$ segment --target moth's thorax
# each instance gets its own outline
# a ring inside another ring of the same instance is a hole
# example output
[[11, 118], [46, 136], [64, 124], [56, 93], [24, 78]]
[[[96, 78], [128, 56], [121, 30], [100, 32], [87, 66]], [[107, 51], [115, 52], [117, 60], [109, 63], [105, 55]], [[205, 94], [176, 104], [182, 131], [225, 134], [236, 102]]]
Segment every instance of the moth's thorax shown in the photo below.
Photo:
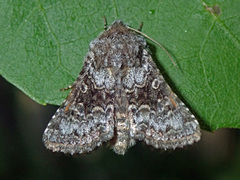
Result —
[[113, 67], [121, 69], [123, 69], [126, 67], [132, 67], [138, 64], [139, 59], [141, 56], [143, 49], [146, 49], [146, 41], [142, 37], [131, 31], [124, 25], [119, 25], [114, 26], [111, 28], [106, 32], [104, 32], [97, 38], [90, 43], [89, 52], [92, 52], [95, 59], [97, 58], [97, 62], [95, 64], [96, 68]]

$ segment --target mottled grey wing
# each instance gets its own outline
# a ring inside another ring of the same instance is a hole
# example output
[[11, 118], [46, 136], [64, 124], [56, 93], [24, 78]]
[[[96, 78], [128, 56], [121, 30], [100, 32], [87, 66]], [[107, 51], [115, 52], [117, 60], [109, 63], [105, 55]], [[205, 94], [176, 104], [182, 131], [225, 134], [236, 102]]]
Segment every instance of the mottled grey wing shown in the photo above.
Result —
[[[132, 99], [132, 103], [130, 105], [128, 110], [131, 128], [130, 135], [132, 139], [138, 140], [142, 140], [146, 142], [146, 144], [154, 146], [156, 148], [170, 149], [174, 149], [178, 147], [182, 147], [189, 144], [193, 144], [194, 142], [199, 140], [201, 135], [199, 125], [195, 118], [189, 110], [177, 97], [172, 91], [165, 81], [162, 76], [159, 72], [150, 55], [145, 51], [145, 56], [144, 54], [146, 60], [142, 61], [142, 65], [136, 70], [135, 83], [135, 87], [133, 91], [128, 93], [129, 99]], [[140, 76], [137, 72], [141, 72], [143, 78], [139, 80]]]
[[[114, 108], [112, 104], [110, 96], [111, 96], [110, 92], [106, 92], [106, 88], [104, 82], [95, 82], [96, 77], [92, 79], [91, 77], [102, 75], [107, 73], [104, 69], [94, 72], [90, 72], [90, 70], [83, 69], [79, 76], [77, 80], [74, 84], [71, 92], [68, 97], [62, 105], [56, 112], [50, 121], [43, 135], [43, 141], [46, 147], [54, 151], [58, 151], [71, 154], [80, 153], [85, 153], [90, 151], [99, 146], [104, 142], [108, 141], [113, 137], [114, 133]], [[108, 88], [113, 88], [109, 86], [112, 84], [108, 84]]]

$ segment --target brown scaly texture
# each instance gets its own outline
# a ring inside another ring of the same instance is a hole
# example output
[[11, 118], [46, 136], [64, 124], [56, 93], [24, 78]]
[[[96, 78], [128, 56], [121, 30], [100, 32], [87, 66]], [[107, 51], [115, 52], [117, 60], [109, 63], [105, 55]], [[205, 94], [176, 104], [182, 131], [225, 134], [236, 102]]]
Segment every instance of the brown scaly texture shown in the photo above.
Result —
[[111, 140], [113, 149], [117, 153], [123, 155], [129, 147], [134, 145], [136, 140], [141, 140], [156, 148], [173, 149], [187, 145], [192, 144], [200, 139], [200, 130], [198, 122], [186, 106], [177, 98], [163, 78], [148, 52], [145, 39], [131, 30], [121, 21], [115, 21], [112, 25], [97, 38], [90, 43], [89, 51], [84, 60], [84, 65], [79, 76], [73, 85], [72, 90], [68, 97], [52, 118], [49, 123], [43, 135], [43, 142], [47, 148], [56, 151], [73, 154], [78, 153], [87, 153], [103, 143]]

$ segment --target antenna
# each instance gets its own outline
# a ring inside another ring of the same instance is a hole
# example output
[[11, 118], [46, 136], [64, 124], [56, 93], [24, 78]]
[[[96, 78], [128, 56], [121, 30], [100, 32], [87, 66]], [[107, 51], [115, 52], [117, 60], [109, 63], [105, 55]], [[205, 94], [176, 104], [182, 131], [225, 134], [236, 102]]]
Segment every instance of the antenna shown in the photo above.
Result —
[[[140, 31], [136, 29], [129, 27], [127, 28], [138, 33], [139, 34], [140, 34], [152, 41], [162, 48], [167, 54], [171, 60], [174, 65], [175, 66], [176, 66], [175, 61], [174, 63], [173, 59], [169, 53], [163, 45], [158, 42], [147, 35]], [[141, 28], [142, 24], [142, 22], [140, 26]]]

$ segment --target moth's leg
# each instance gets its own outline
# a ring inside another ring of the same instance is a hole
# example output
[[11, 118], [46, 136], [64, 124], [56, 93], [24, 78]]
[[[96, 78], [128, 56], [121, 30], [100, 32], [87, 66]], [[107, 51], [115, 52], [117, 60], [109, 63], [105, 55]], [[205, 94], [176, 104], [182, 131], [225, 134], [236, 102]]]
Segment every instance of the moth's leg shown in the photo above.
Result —
[[143, 22], [141, 22], [139, 26], [138, 31], [141, 31], [143, 26]]
[[107, 25], [107, 21], [105, 16], [103, 16], [104, 24], [104, 30], [106, 31], [108, 27]]
[[65, 88], [60, 89], [60, 91], [63, 91], [68, 90], [73, 88], [73, 85], [71, 85]]

